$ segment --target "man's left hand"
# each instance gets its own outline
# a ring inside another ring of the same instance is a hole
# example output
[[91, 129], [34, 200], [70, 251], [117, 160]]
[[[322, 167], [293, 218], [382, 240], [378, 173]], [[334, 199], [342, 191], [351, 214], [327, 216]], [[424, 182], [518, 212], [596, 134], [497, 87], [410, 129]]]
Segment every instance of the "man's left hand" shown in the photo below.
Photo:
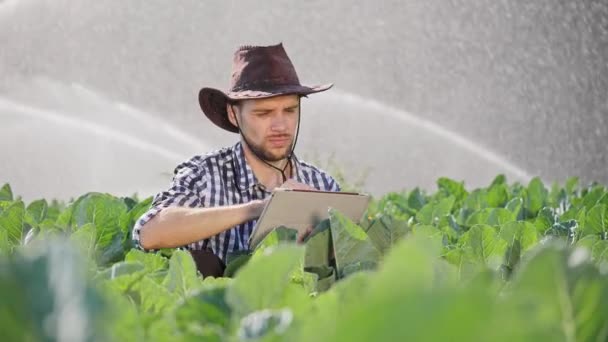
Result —
[[289, 179], [280, 186], [279, 187], [279, 188], [295, 190], [303, 190], [318, 191], [317, 189], [306, 184], [301, 183], [293, 179]]
[[312, 233], [313, 229], [313, 227], [311, 226], [302, 231], [298, 232], [297, 239], [298, 240], [296, 240], [298, 244], [303, 244], [305, 239]]

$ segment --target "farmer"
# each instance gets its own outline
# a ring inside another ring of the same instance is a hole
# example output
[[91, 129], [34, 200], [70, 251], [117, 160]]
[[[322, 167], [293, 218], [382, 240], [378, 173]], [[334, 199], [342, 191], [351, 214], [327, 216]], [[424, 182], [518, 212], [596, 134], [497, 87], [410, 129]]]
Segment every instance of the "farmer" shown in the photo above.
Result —
[[136, 221], [133, 231], [133, 239], [140, 248], [150, 250], [185, 246], [193, 255], [199, 270], [205, 276], [220, 276], [224, 271], [227, 254], [248, 249], [248, 240], [272, 190], [278, 187], [285, 188], [330, 191], [340, 191], [339, 184], [327, 173], [312, 165], [299, 160], [294, 153], [299, 130], [301, 97], [329, 89], [333, 84], [309, 87], [300, 84], [297, 74], [281, 43], [273, 46], [242, 46], [235, 52], [229, 90], [225, 92], [211, 88], [202, 88], [199, 93], [199, 105], [209, 120], [222, 129], [239, 134], [240, 138], [236, 144], [205, 155], [198, 155], [178, 165], [174, 171], [172, 183], [168, 190], [158, 193], [154, 198], [150, 209]]

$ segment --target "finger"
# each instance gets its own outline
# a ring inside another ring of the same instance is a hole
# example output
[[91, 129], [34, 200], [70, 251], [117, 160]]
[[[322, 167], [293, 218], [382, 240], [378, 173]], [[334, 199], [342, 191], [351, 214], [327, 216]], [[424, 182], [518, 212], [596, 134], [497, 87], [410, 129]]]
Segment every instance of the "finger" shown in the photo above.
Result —
[[294, 183], [289, 186], [293, 189], [300, 190], [315, 190], [314, 188], [309, 186], [305, 184], [299, 183]]
[[306, 238], [312, 233], [313, 228], [312, 227], [308, 227], [303, 231], [299, 232], [298, 235], [297, 242], [299, 243], [303, 243]]
[[303, 184], [293, 179], [288, 179], [281, 185], [284, 186], [292, 188], [298, 188], [302, 186], [305, 186], [305, 184]]
[[304, 243], [303, 242], [303, 241], [305, 237], [306, 236], [302, 233], [304, 232], [299, 232], [297, 236], [297, 239], [296, 240], [298, 244]]

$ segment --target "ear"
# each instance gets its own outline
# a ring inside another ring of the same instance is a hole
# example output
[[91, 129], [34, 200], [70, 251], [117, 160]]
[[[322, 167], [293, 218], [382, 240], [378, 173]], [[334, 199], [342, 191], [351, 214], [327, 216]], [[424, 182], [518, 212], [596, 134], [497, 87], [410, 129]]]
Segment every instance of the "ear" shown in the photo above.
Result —
[[233, 106], [231, 106], [228, 102], [226, 105], [227, 115], [228, 113], [228, 119], [234, 126], [238, 126], [237, 123], [235, 116], [236, 115], [233, 110]]

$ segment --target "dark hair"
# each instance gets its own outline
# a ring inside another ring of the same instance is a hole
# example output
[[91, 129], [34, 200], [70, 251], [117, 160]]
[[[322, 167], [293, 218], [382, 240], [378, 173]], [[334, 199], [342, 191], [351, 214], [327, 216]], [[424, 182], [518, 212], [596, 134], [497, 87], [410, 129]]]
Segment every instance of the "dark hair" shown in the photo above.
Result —
[[230, 99], [228, 103], [232, 106], [236, 106], [240, 108], [242, 106], [242, 102], [244, 101], [240, 100], [234, 100]]

